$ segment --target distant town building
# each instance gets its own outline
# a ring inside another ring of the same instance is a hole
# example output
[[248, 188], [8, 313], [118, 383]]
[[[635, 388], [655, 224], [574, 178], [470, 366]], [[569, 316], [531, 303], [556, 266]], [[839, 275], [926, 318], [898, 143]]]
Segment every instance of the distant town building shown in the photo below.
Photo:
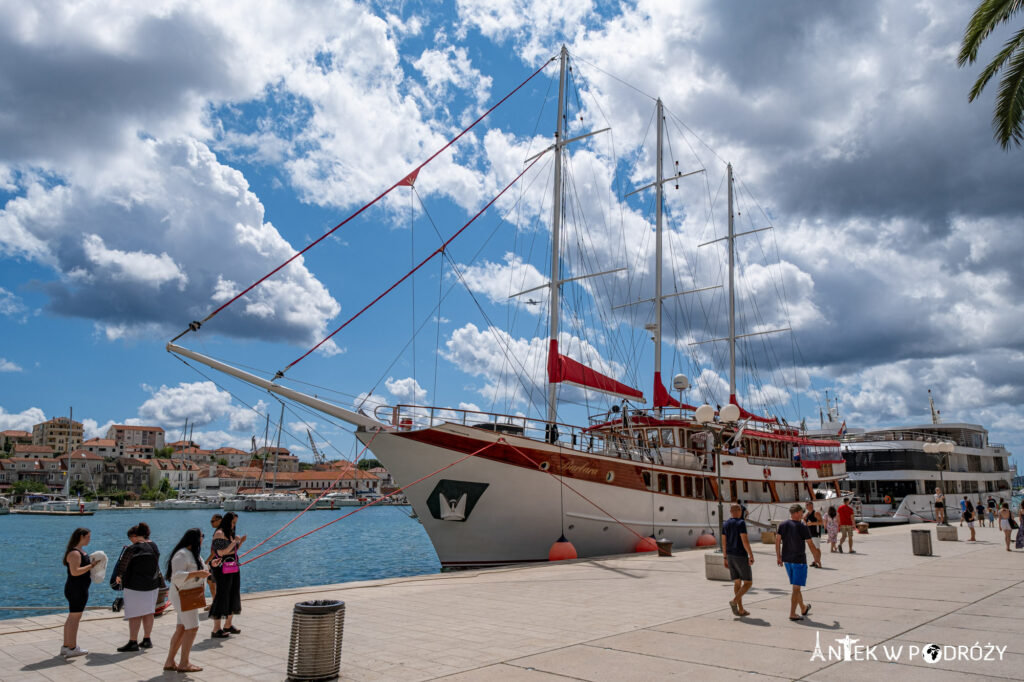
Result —
[[27, 431], [17, 430], [5, 430], [0, 432], [0, 451], [7, 452], [12, 452], [14, 444], [32, 444], [32, 433]]
[[104, 471], [104, 457], [100, 455], [91, 453], [82, 448], [73, 452], [66, 458], [60, 458], [60, 467], [66, 471], [72, 484], [79, 481], [84, 482], [89, 489], [98, 489], [102, 487]]
[[212, 451], [214, 461], [219, 463], [221, 459], [226, 463], [225, 466], [232, 468], [248, 466], [252, 458], [252, 454], [249, 452], [230, 447], [221, 447]]
[[60, 492], [64, 485], [64, 470], [60, 460], [54, 459], [43, 459], [20, 457], [12, 457], [2, 461], [4, 468], [9, 474], [9, 485], [25, 480], [37, 482], [47, 486], [51, 492]]
[[47, 421], [33, 426], [32, 437], [32, 443], [36, 445], [48, 445], [57, 453], [67, 453], [79, 447], [83, 439], [83, 426], [81, 422], [72, 421], [69, 417], [54, 417]]
[[102, 489], [109, 490], [125, 490], [141, 496], [143, 485], [149, 485], [149, 464], [144, 461], [127, 457], [123, 457], [104, 462], [103, 480]]
[[88, 452], [105, 457], [120, 457], [123, 453], [123, 448], [118, 445], [114, 440], [102, 438], [93, 438], [83, 442], [80, 448]]
[[149, 465], [149, 485], [152, 489], [161, 486], [164, 479], [168, 480], [171, 487], [177, 490], [196, 490], [200, 476], [200, 467], [196, 462], [180, 459], [171, 459], [154, 458], [143, 461]]
[[151, 456], [155, 454], [155, 450], [165, 448], [164, 428], [156, 426], [115, 425], [109, 427], [105, 438], [112, 440], [122, 448], [123, 456]]
[[20, 443], [13, 446], [12, 455], [16, 457], [31, 458], [45, 458], [50, 459], [55, 457], [65, 455], [64, 450], [55, 454], [54, 447], [47, 445], [25, 444]]

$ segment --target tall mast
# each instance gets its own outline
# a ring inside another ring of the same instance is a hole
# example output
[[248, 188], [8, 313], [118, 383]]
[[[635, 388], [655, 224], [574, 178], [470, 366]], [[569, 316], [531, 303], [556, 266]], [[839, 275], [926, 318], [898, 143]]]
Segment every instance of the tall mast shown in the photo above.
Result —
[[[656, 244], [655, 267], [655, 299], [654, 364], [656, 377], [660, 377], [662, 365], [662, 260], [663, 248], [662, 244], [663, 204], [663, 103], [659, 97], [656, 103], [657, 133], [656, 169]], [[658, 407], [655, 413], [660, 416], [662, 408]]]
[[274, 477], [272, 487], [272, 489], [276, 489], [276, 482], [278, 471], [278, 458], [280, 450], [281, 438], [283, 427], [283, 419], [285, 407], [283, 401], [281, 404], [281, 413], [279, 421], [279, 427], [277, 439], [277, 445], [275, 449], [274, 468]]
[[[554, 149], [554, 174], [552, 226], [552, 258], [549, 303], [549, 319], [550, 341], [557, 341], [559, 320], [560, 252], [560, 235], [562, 200], [562, 189], [561, 184], [564, 109], [565, 86], [568, 54], [567, 49], [563, 44], [560, 51], [560, 74], [557, 109], [557, 118]], [[557, 384], [549, 382], [548, 391], [547, 420], [555, 423], [557, 415]]]
[[733, 198], [733, 176], [731, 162], [727, 165], [728, 181], [728, 240], [729, 262], [729, 343], [730, 365], [730, 382], [729, 386], [730, 402], [736, 393], [736, 343], [735, 320], [735, 285], [734, 281], [735, 263], [735, 249], [734, 244], [735, 240]]

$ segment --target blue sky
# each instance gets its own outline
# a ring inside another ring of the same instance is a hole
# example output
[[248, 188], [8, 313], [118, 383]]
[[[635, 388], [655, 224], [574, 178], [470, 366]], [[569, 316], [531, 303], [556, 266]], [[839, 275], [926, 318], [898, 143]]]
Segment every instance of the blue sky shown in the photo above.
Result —
[[[94, 435], [110, 422], [158, 423], [177, 438], [187, 417], [202, 446], [246, 445], [280, 409], [274, 399], [209, 372], [197, 373], [163, 351], [167, 340], [385, 190], [567, 44], [572, 55], [571, 131], [613, 128], [572, 149], [572, 184], [563, 261], [572, 275], [625, 267], [626, 272], [565, 287], [564, 346], [616, 377], [651, 392], [650, 306], [613, 307], [651, 294], [653, 242], [650, 193], [623, 200], [624, 190], [651, 182], [653, 95], [665, 99], [670, 150], [666, 171], [706, 169], [668, 193], [666, 291], [721, 284], [721, 251], [696, 246], [722, 234], [724, 160], [736, 165], [741, 228], [776, 227], [741, 246], [741, 332], [792, 326], [796, 334], [754, 338], [742, 348], [740, 394], [746, 406], [814, 424], [827, 387], [851, 427], [927, 422], [930, 387], [946, 421], [982, 423], [1015, 453], [1024, 449], [1021, 260], [1024, 255], [1020, 150], [999, 151], [989, 130], [992, 92], [973, 105], [965, 101], [974, 73], [954, 66], [958, 43], [972, 6], [967, 1], [915, 7], [883, 2], [841, 6], [809, 2], [762, 5], [463, 0], [425, 3], [238, 3], [0, 3], [0, 93], [0, 190], [0, 428], [22, 428], [73, 408]], [[546, 334], [546, 295], [510, 302], [507, 295], [541, 282], [549, 269], [550, 160], [545, 159], [454, 243], [443, 266], [437, 259], [288, 374], [347, 406], [411, 401], [537, 415]], [[184, 341], [192, 348], [270, 373], [287, 365], [400, 277], [485, 204], [551, 140], [556, 69], [550, 68], [421, 173], [415, 193], [402, 187]], [[666, 304], [664, 375], [685, 372], [696, 385], [689, 400], [727, 400], [722, 348], [689, 344], [722, 334], [721, 289]], [[353, 441], [339, 425], [290, 409], [286, 442], [303, 456], [306, 418], [322, 443], [351, 454]], [[567, 390], [562, 418], [576, 421], [605, 402]]]

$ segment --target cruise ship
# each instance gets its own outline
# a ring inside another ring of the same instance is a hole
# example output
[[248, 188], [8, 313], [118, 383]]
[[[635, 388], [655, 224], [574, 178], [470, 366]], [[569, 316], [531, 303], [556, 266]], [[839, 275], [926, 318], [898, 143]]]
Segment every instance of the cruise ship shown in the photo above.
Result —
[[[948, 520], [955, 521], [960, 517], [959, 501], [965, 496], [975, 504], [991, 497], [1009, 502], [1013, 495], [1012, 482], [1016, 473], [1009, 463], [1010, 452], [1002, 444], [989, 442], [989, 433], [982, 425], [966, 423], [942, 423], [932, 402], [932, 423], [870, 430], [853, 430], [839, 437], [842, 453], [846, 462], [847, 478], [844, 484], [860, 504], [855, 506], [861, 520], [874, 524], [931, 522], [935, 520], [934, 493], [937, 487], [945, 492]], [[947, 454], [928, 452], [927, 443], [952, 443], [952, 452]]]

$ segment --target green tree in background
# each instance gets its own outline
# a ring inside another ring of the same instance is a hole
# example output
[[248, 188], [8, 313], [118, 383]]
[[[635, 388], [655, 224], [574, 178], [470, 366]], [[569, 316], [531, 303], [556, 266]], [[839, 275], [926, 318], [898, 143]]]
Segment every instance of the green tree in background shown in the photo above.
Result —
[[359, 470], [366, 470], [383, 466], [378, 460], [370, 458], [371, 459], [363, 459], [359, 461], [358, 466]]
[[30, 492], [49, 492], [49, 488], [44, 484], [38, 481], [30, 480], [19, 480], [12, 485], [12, 495], [16, 498]]
[[[1009, 149], [1011, 145], [1020, 146], [1024, 138], [1024, 28], [1020, 28], [1006, 43], [1003, 48], [980, 74], [969, 94], [969, 102], [977, 99], [992, 78], [1002, 70], [1002, 76], [996, 99], [993, 123], [996, 139], [1004, 149]], [[1024, 7], [1024, 0], [982, 0], [973, 14], [965, 32], [958, 60], [959, 67], [974, 63], [982, 43], [997, 27], [1012, 20]]]

